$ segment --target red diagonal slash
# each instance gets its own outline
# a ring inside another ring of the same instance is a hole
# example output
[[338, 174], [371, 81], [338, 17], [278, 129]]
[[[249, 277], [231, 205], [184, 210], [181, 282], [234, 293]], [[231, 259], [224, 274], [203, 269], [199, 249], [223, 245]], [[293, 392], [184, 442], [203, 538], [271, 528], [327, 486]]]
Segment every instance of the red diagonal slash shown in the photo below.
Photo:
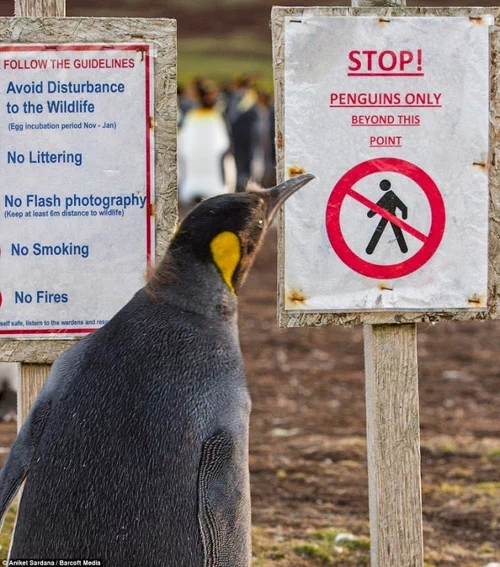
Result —
[[347, 190], [346, 194], [350, 196], [368, 208], [386, 219], [393, 224], [398, 226], [419, 240], [425, 243], [428, 237], [413, 227], [402, 220], [363, 196], [363, 195], [351, 188]]

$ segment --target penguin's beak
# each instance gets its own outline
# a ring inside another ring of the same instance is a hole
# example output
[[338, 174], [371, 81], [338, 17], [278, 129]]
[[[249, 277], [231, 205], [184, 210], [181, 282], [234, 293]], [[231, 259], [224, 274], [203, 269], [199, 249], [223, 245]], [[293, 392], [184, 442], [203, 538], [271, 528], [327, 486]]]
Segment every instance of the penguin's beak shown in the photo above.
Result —
[[275, 216], [280, 206], [293, 194], [316, 177], [311, 174], [302, 174], [302, 175], [294, 177], [275, 187], [264, 191], [265, 194], [268, 201], [268, 215], [267, 217], [268, 223], [271, 223]]

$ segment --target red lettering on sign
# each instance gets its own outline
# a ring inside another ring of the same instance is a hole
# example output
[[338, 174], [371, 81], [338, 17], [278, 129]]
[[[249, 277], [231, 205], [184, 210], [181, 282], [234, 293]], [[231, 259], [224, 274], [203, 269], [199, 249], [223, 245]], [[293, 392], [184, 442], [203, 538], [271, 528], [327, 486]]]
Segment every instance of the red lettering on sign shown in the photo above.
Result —
[[354, 50], [349, 53], [349, 60], [353, 63], [348, 68], [350, 72], [355, 72], [359, 71], [362, 67], [362, 65], [361, 61], [359, 57], [361, 53], [360, 51]]
[[14, 70], [32, 70], [47, 69], [48, 61], [45, 59], [5, 59], [3, 62], [3, 69]]
[[393, 51], [395, 50], [385, 50], [381, 51], [373, 50], [353, 50], [349, 52], [348, 57], [349, 61], [348, 72], [348, 76], [424, 76], [423, 67], [423, 56], [422, 49], [418, 49], [414, 51], [406, 50]]
[[370, 136], [369, 141], [370, 143], [370, 147], [402, 147], [402, 136]]
[[391, 51], [383, 51], [379, 57], [379, 65], [381, 70], [386, 71], [393, 71], [396, 67], [398, 63], [398, 60], [395, 52]]
[[358, 93], [354, 92], [332, 92], [330, 95], [330, 108], [368, 108], [368, 107], [381, 108], [386, 107], [391, 108], [404, 107], [415, 108], [438, 108], [442, 107], [442, 93], [430, 92], [409, 92], [404, 94], [397, 92], [362, 92]]

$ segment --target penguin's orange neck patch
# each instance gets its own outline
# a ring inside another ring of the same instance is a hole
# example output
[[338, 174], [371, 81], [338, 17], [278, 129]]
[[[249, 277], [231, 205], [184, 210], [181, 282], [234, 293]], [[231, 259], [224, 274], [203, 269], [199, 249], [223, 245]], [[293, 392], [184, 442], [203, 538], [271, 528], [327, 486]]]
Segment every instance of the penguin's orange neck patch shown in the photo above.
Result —
[[241, 247], [239, 238], [234, 232], [225, 231], [213, 238], [210, 244], [210, 248], [213, 260], [219, 271], [224, 281], [234, 295], [236, 294], [232, 281], [233, 276], [241, 259]]

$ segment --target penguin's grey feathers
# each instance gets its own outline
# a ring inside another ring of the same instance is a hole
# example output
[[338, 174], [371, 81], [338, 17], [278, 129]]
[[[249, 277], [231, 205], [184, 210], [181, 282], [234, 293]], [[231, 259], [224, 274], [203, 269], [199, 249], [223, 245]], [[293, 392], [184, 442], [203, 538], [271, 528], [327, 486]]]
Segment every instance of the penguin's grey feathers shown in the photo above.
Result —
[[6, 513], [9, 507], [26, 477], [31, 463], [49, 415], [51, 404], [50, 400], [39, 399], [31, 411], [27, 420], [23, 426], [10, 452], [7, 460], [0, 473], [0, 529], [2, 528]]
[[0, 472], [0, 531], [2, 527], [6, 513], [22, 484], [27, 478], [31, 464], [36, 456], [38, 447], [48, 420], [58, 395], [62, 394], [68, 379], [67, 368], [75, 365], [76, 356], [84, 347], [87, 340], [84, 339], [72, 349], [63, 354], [54, 364], [44, 385], [17, 437], [5, 464]]
[[241, 442], [241, 435], [233, 435], [227, 431], [221, 431], [204, 442], [199, 472], [199, 490], [198, 517], [203, 544], [205, 561], [204, 567], [247, 567], [236, 558], [250, 557], [250, 543], [246, 534], [249, 521], [247, 502], [242, 496], [246, 493], [246, 472], [241, 468], [244, 462], [245, 448]]

